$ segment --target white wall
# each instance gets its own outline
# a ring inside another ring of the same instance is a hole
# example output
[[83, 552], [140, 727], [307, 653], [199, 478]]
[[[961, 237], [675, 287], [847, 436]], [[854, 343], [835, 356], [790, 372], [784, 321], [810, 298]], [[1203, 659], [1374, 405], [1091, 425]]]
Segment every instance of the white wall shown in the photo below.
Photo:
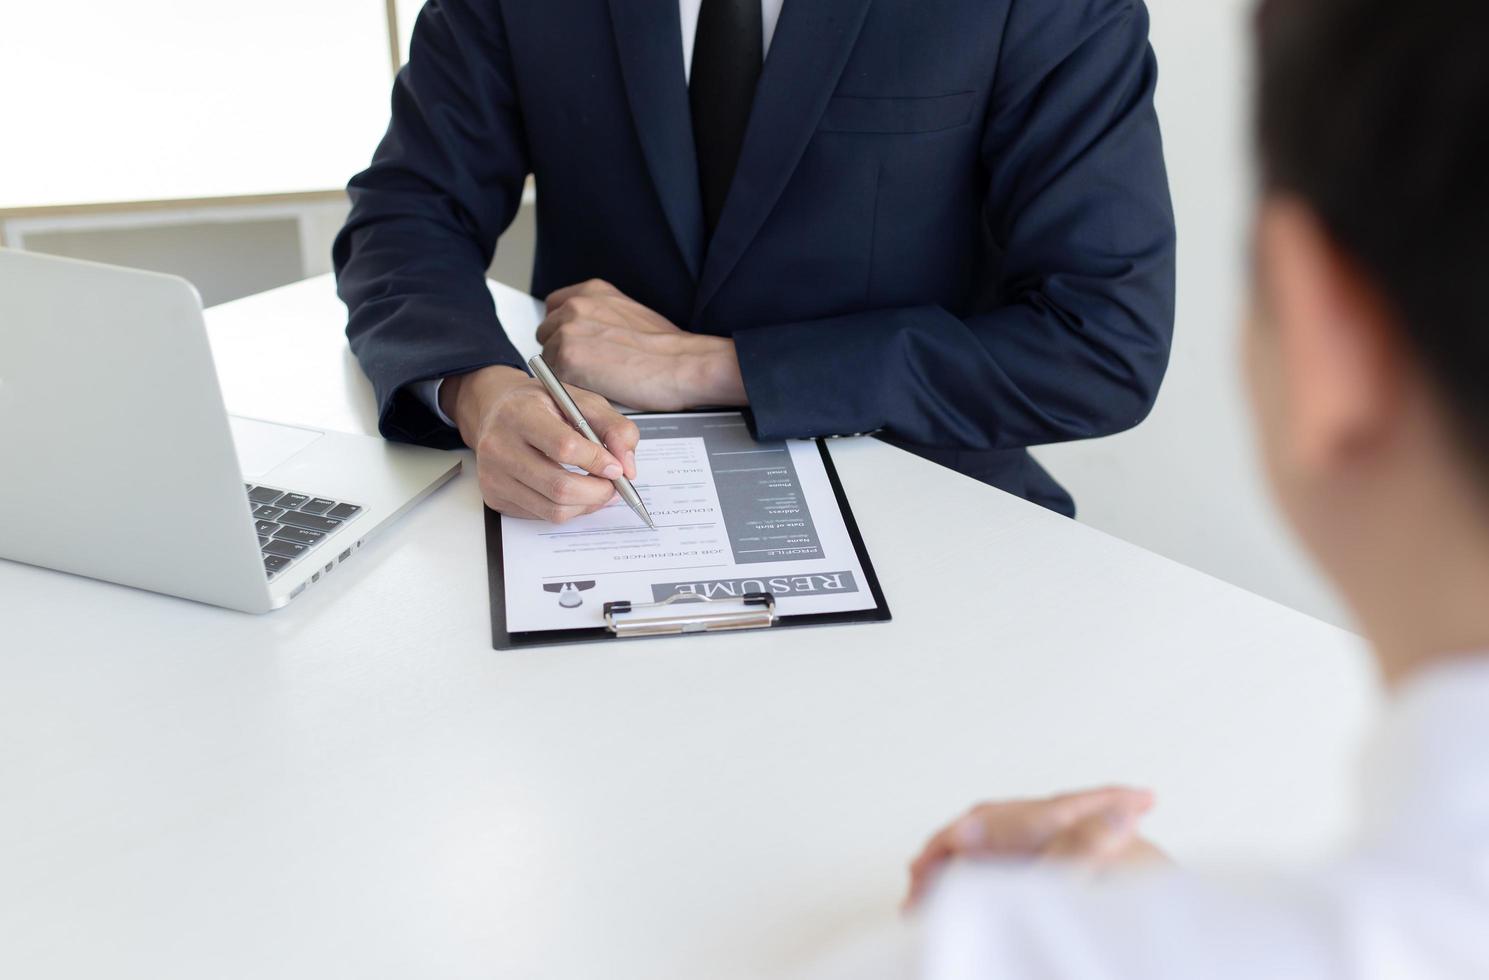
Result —
[[168, 273], [188, 278], [209, 306], [331, 271], [330, 242], [345, 220], [349, 205], [343, 193], [334, 192], [305, 199], [274, 203], [184, 204], [137, 209], [105, 208], [60, 212], [38, 212], [10, 218], [0, 211], [0, 245]]
[[1178, 316], [1172, 363], [1154, 415], [1135, 431], [1096, 442], [1040, 449], [1038, 455], [1075, 494], [1083, 521], [1176, 560], [1335, 623], [1347, 625], [1343, 609], [1291, 543], [1267, 500], [1257, 463], [1236, 361], [1239, 329], [1246, 296], [1248, 214], [1252, 199], [1249, 136], [1249, 0], [1148, 0], [1161, 72], [1158, 99], [1179, 230]]

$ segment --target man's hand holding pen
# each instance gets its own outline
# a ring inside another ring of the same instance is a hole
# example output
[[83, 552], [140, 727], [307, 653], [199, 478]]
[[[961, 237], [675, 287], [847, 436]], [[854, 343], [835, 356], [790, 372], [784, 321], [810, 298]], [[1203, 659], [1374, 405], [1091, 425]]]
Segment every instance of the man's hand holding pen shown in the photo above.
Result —
[[[604, 445], [594, 445], [570, 424], [541, 383], [515, 367], [495, 366], [447, 379], [440, 392], [441, 408], [455, 421], [466, 444], [475, 450], [482, 494], [488, 507], [510, 516], [561, 523], [602, 508], [617, 494], [610, 480], [636, 475], [635, 450], [640, 437], [635, 424], [614, 410], [603, 396], [570, 386], [568, 390]], [[591, 475], [575, 474], [563, 466], [576, 466]]]
[[[614, 410], [607, 399], [646, 411], [675, 411], [704, 406], [744, 406], [748, 401], [731, 339], [690, 333], [601, 280], [590, 280], [555, 292], [546, 299], [547, 315], [537, 330], [545, 357], [604, 446], [595, 446], [570, 424], [541, 383], [515, 367], [497, 366], [446, 379], [440, 391], [441, 409], [458, 425], [463, 441], [475, 451], [482, 493], [488, 506], [510, 516], [561, 522], [602, 509], [617, 493], [610, 480], [636, 477], [635, 450], [639, 437], [636, 425]], [[591, 475], [574, 474], [563, 465], [576, 466]]]

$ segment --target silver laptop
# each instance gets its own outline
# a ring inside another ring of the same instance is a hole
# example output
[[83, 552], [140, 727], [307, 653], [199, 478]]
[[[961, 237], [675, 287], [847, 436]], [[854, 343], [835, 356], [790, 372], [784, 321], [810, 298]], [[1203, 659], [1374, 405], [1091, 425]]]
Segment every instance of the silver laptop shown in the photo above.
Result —
[[250, 612], [278, 609], [354, 557], [366, 540], [460, 470], [458, 455], [365, 437], [233, 417], [224, 409], [197, 293], [185, 279], [0, 248], [0, 557]]

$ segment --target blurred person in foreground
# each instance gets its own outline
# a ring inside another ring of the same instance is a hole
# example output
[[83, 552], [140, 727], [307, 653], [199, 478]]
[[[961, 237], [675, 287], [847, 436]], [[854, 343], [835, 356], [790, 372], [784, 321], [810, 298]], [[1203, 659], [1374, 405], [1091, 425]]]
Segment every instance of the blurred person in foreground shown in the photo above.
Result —
[[920, 911], [917, 939], [851, 975], [922, 976], [935, 980], [1005, 977], [1337, 978], [1489, 977], [1489, 524], [1489, 56], [1489, 4], [1467, 0], [1265, 0], [1256, 21], [1260, 85], [1257, 125], [1262, 184], [1255, 224], [1254, 295], [1243, 360], [1274, 496], [1298, 534], [1353, 609], [1391, 691], [1392, 703], [1366, 761], [1367, 823], [1348, 856], [1320, 869], [1226, 881], [1176, 869], [1139, 836], [1138, 824], [1154, 800], [1147, 792], [1117, 788], [1042, 800], [980, 805], [933, 837], [912, 867], [910, 904]]

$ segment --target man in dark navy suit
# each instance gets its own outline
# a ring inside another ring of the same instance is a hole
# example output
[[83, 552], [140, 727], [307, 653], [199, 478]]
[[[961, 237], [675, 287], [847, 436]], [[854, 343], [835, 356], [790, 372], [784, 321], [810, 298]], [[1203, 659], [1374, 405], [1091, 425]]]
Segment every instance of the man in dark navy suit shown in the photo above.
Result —
[[[1135, 425], [1149, 412], [1167, 363], [1173, 316], [1174, 230], [1153, 96], [1156, 72], [1142, 0], [430, 0], [416, 24], [409, 61], [394, 85], [392, 122], [370, 168], [351, 181], [352, 212], [333, 253], [352, 347], [376, 388], [383, 434], [393, 439], [475, 448], [486, 502], [505, 513], [562, 521], [606, 504], [612, 475], [634, 475], [635, 430], [605, 399], [648, 410], [747, 405], [760, 439], [868, 432], [1066, 514], [1073, 502], [1025, 451], [1027, 446], [1112, 433]], [[498, 238], [515, 215], [528, 174], [536, 176], [538, 240], [532, 291], [549, 299], [540, 334], [546, 356], [600, 432], [608, 453], [576, 438], [505, 338], [483, 280]]]

